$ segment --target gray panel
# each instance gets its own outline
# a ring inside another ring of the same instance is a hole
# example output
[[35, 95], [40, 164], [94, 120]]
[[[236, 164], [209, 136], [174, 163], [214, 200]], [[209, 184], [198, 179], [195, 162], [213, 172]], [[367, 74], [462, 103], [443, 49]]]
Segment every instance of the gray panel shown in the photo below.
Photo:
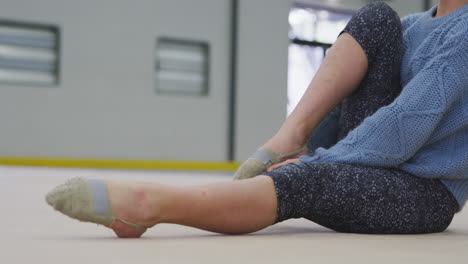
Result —
[[236, 133], [236, 160], [242, 160], [248, 157], [260, 146], [279, 129], [286, 116], [287, 75], [288, 35], [288, 25], [287, 21], [289, 9], [292, 5], [293, 0], [283, 1], [257, 0], [258, 1], [240, 0], [239, 11], [238, 61], [237, 70], [238, 77], [237, 84]]
[[[0, 89], [0, 123], [2, 127], [2, 136], [0, 140], [0, 156], [84, 157], [88, 158], [205, 160], [222, 161], [226, 159], [228, 106], [227, 102], [229, 79], [229, 21], [229, 0], [148, 0], [134, 1], [120, 0], [84, 1], [64, 0], [3, 0], [0, 17], [15, 20], [25, 19], [46, 24], [55, 24], [61, 28], [62, 53], [61, 58], [62, 80], [56, 89], [35, 89], [4, 84]], [[154, 51], [155, 39], [165, 36], [208, 42], [210, 46], [210, 64], [212, 68], [209, 79], [210, 93], [208, 97], [178, 97], [157, 95], [154, 91]]]

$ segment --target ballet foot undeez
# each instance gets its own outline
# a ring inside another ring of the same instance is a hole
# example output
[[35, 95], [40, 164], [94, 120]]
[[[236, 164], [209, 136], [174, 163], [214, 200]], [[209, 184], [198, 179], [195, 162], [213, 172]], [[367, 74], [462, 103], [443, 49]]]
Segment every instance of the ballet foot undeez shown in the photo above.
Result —
[[100, 224], [112, 229], [118, 237], [125, 238], [138, 238], [149, 228], [157, 224], [159, 220], [161, 201], [154, 193], [156, 184], [121, 182], [94, 180], [90, 180], [82, 178], [73, 178], [55, 188], [46, 195], [46, 202], [56, 210], [70, 217], [80, 221]]
[[307, 154], [307, 144], [293, 151], [283, 154], [277, 153], [269, 149], [265, 148], [260, 148], [245, 161], [241, 165], [234, 175], [234, 180], [239, 180], [251, 178], [260, 175], [273, 165], [277, 164], [283, 161], [288, 158], [293, 158], [303, 154]]

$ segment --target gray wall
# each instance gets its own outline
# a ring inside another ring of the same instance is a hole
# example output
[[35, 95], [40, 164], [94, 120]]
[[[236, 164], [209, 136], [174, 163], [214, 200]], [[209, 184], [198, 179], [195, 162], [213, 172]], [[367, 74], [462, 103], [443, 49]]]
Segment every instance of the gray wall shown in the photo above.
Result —
[[288, 38], [287, 37], [288, 23], [287, 19], [291, 1], [251, 0], [240, 0], [239, 35], [239, 49], [237, 93], [236, 147], [236, 157], [239, 161], [244, 159], [274, 134], [286, 117], [287, 67]]
[[[56, 87], [41, 87], [0, 84], [0, 156], [29, 156], [107, 158], [201, 160], [226, 160], [228, 101], [230, 35], [230, 0], [157, 0], [128, 1], [124, 0], [40, 0], [1, 0], [0, 18], [58, 25], [61, 31], [62, 50], [61, 63], [61, 83]], [[155, 95], [154, 73], [154, 50], [156, 37], [166, 36], [208, 41], [211, 48], [210, 97], [162, 96]]]
[[[142, 0], [136, 1], [114, 0], [40, 0], [1, 0], [0, 18], [21, 20], [59, 25], [62, 31], [62, 82], [58, 87], [47, 88], [7, 85], [0, 85], [0, 156], [27, 156], [197, 160], [226, 160], [229, 74], [230, 60], [230, 0]], [[294, 0], [240, 0], [239, 4], [236, 127], [236, 160], [242, 160], [275, 133], [286, 117], [287, 47], [288, 12]], [[212, 48], [210, 87], [214, 90], [211, 97], [203, 99], [162, 97], [154, 96], [153, 59], [154, 40], [161, 35], [172, 35], [209, 41]], [[395, 0], [390, 4], [402, 15], [422, 10], [422, 1]], [[365, 3], [359, 0], [334, 1], [303, 0], [299, 2], [357, 9]]]

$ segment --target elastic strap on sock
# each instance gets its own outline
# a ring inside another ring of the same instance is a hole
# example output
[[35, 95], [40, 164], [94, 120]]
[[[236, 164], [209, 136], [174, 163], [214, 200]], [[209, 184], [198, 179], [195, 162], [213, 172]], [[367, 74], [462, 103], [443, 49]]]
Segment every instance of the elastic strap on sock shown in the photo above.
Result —
[[[91, 191], [94, 209], [95, 209], [95, 213], [100, 214], [110, 214], [111, 212], [107, 192], [107, 187], [104, 181], [100, 180], [90, 179], [88, 182]], [[112, 215], [112, 219], [115, 221], [119, 221], [124, 223], [130, 226], [142, 231], [146, 230], [146, 227], [121, 219]]]
[[114, 220], [115, 221], [119, 221], [124, 223], [136, 229], [143, 231], [145, 231], [147, 228], [137, 224], [130, 222], [114, 216], [112, 216]]
[[108, 199], [107, 194], [107, 189], [105, 184], [103, 181], [99, 180], [89, 179], [88, 182], [91, 191], [94, 209], [97, 214], [109, 214], [110, 212], [110, 208]]
[[270, 162], [271, 158], [269, 154], [263, 150], [259, 149], [261, 150], [258, 150], [252, 154], [251, 158], [254, 158], [258, 160], [264, 164], [266, 165], [267, 164]]

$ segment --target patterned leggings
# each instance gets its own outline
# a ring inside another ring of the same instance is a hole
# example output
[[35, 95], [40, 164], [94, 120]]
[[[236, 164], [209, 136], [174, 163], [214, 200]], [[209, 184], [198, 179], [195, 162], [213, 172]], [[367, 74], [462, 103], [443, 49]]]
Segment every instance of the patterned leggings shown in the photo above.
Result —
[[[264, 173], [273, 179], [278, 202], [276, 223], [292, 218], [306, 218], [316, 223], [339, 232], [378, 234], [408, 234], [441, 232], [447, 228], [458, 208], [458, 204], [454, 197], [439, 180], [420, 178], [398, 169], [333, 163], [298, 163], [285, 165], [272, 172]], [[317, 147], [330, 147], [345, 136], [365, 119], [381, 107], [390, 104], [401, 92], [399, 73], [402, 54], [402, 31], [399, 17], [389, 6], [381, 2], [372, 2], [355, 14], [344, 30], [356, 39], [367, 55], [369, 66], [368, 71], [360, 85], [352, 95], [347, 98], [324, 118], [311, 135], [309, 149], [313, 153]]]

